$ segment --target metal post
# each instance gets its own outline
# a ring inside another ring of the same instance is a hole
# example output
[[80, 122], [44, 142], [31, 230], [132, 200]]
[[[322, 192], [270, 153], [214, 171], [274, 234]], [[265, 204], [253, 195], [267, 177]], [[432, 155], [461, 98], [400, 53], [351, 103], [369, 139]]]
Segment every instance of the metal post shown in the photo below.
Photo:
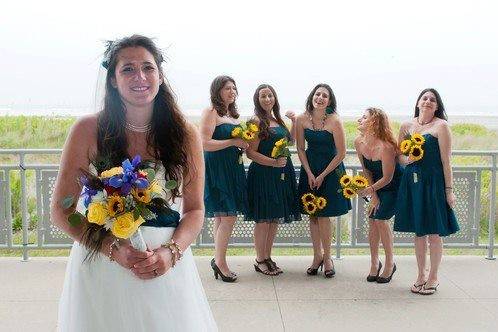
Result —
[[24, 153], [19, 154], [20, 160], [19, 166], [20, 170], [21, 190], [21, 205], [22, 227], [23, 249], [23, 257], [22, 261], [28, 261], [29, 257], [28, 256], [28, 225], [29, 227], [28, 219], [27, 202], [26, 179], [26, 174], [24, 164], [24, 157], [25, 157]]
[[341, 216], [338, 216], [336, 222], [336, 259], [341, 259], [341, 252], [340, 254], [341, 248]]
[[490, 197], [490, 209], [489, 224], [488, 222], [489, 228], [489, 240], [488, 255], [485, 259], [491, 260], [495, 260], [494, 253], [495, 228], [496, 208], [496, 180], [497, 160], [497, 156], [495, 153], [492, 157], [492, 163], [493, 167], [491, 172]]

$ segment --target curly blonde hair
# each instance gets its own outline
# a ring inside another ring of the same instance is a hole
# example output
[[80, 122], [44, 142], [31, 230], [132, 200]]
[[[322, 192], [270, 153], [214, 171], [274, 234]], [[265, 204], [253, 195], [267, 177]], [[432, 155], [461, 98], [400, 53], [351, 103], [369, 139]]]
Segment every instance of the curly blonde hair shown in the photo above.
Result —
[[398, 155], [400, 152], [395, 137], [388, 118], [386, 113], [382, 109], [378, 108], [371, 107], [366, 109], [370, 115], [366, 126], [365, 135], [370, 135], [380, 140], [390, 144]]

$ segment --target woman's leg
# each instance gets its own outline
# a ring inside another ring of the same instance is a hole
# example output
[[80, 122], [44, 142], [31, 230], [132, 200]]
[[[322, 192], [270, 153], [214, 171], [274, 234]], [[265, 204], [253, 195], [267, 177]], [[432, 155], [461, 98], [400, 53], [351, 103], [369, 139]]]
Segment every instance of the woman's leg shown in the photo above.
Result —
[[324, 270], [331, 270], [333, 266], [331, 259], [331, 241], [332, 235], [331, 222], [329, 217], [318, 218], [319, 231], [323, 252]]
[[368, 236], [370, 249], [371, 261], [371, 266], [370, 270], [369, 275], [376, 276], [378, 271], [379, 263], [379, 250], [380, 236], [377, 224], [379, 224], [372, 219], [369, 219], [369, 232]]
[[377, 227], [384, 250], [385, 254], [385, 263], [383, 271], [380, 276], [384, 278], [388, 278], [391, 274], [393, 270], [394, 266], [393, 243], [393, 234], [389, 222], [381, 220], [376, 221]]
[[311, 268], [317, 268], [320, 263], [321, 263], [323, 259], [322, 246], [320, 235], [320, 232], [318, 223], [318, 219], [315, 217], [311, 217], [309, 218], [310, 222], [310, 232], [312, 241], [314, 256]]
[[[419, 237], [416, 236], [414, 239], [415, 247], [415, 252], [417, 261], [418, 269], [418, 274], [417, 279], [414, 285], [419, 286], [423, 285], [426, 281], [426, 264], [427, 242], [427, 236], [423, 236]], [[416, 287], [412, 287], [412, 291], [417, 291]]]
[[438, 271], [442, 258], [442, 253], [443, 245], [441, 237], [438, 234], [428, 235], [429, 239], [430, 261], [430, 270], [427, 282], [428, 287], [434, 286], [438, 284]]
[[226, 260], [226, 254], [229, 241], [232, 233], [233, 227], [237, 218], [236, 216], [227, 216], [225, 217], [218, 217], [219, 221], [215, 236], [215, 262], [223, 274], [227, 276], [231, 273]]
[[256, 223], [254, 230], [254, 239], [256, 255], [256, 261], [263, 261], [268, 258], [267, 253], [267, 241], [270, 224], [265, 222]]
[[271, 260], [271, 253], [276, 235], [278, 230], [278, 224], [277, 222], [273, 222], [269, 224], [269, 229], [266, 246], [266, 250], [267, 258], [270, 259], [274, 270], [278, 273], [281, 273], [282, 271], [273, 260]]

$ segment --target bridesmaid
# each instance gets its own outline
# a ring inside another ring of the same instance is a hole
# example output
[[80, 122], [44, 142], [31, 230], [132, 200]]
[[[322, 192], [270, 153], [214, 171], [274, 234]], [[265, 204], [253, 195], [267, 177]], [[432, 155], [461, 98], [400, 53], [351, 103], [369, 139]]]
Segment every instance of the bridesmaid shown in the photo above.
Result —
[[[379, 108], [367, 108], [358, 122], [359, 135], [354, 142], [357, 154], [363, 169], [363, 173], [371, 184], [358, 194], [370, 197], [370, 204], [368, 212], [369, 220], [369, 236], [371, 259], [370, 273], [367, 277], [368, 282], [386, 283], [390, 282], [396, 269], [393, 253], [393, 234], [388, 221], [395, 215], [396, 201], [399, 184], [402, 174], [402, 168], [396, 160], [399, 150], [386, 113]], [[385, 266], [381, 275], [382, 264], [379, 259], [379, 244], [381, 240], [385, 253]]]
[[289, 141], [293, 141], [295, 135], [294, 125], [295, 117], [293, 112], [287, 112], [286, 116], [292, 121], [293, 125], [290, 133], [280, 115], [280, 107], [276, 93], [273, 87], [264, 83], [256, 89], [253, 99], [255, 107], [255, 115], [252, 121], [258, 125], [260, 130], [258, 137], [249, 144], [247, 155], [252, 161], [250, 165], [247, 178], [248, 188], [248, 199], [249, 207], [246, 219], [255, 221], [254, 238], [256, 254], [255, 270], [266, 275], [277, 275], [283, 272], [271, 258], [271, 251], [279, 223], [289, 223], [295, 220], [300, 220], [300, 213], [297, 196], [297, 187], [294, 167], [290, 158], [282, 157], [275, 159], [270, 156], [276, 141], [286, 137]]
[[234, 282], [237, 278], [236, 274], [230, 271], [226, 259], [226, 253], [230, 237], [238, 214], [245, 214], [247, 210], [247, 201], [245, 172], [243, 163], [239, 162], [240, 151], [248, 148], [248, 143], [239, 138], [232, 138], [231, 132], [239, 123], [239, 116], [236, 105], [237, 89], [234, 79], [228, 76], [218, 76], [213, 81], [210, 88], [212, 106], [203, 111], [200, 126], [203, 144], [206, 169], [206, 179], [204, 195], [206, 217], [215, 217], [213, 232], [215, 243], [215, 258], [210, 262], [216, 279], [220, 276], [224, 282]]
[[[351, 209], [351, 202], [339, 192], [340, 186], [339, 179], [345, 172], [343, 162], [346, 152], [345, 135], [342, 123], [336, 111], [336, 99], [330, 86], [326, 84], [319, 84], [312, 89], [307, 99], [305, 112], [298, 116], [296, 124], [297, 152], [302, 165], [300, 173], [298, 192], [300, 197], [306, 193], [311, 192], [326, 199], [327, 203], [324, 209], [310, 216], [310, 231], [313, 245], [314, 257], [312, 264], [306, 272], [310, 275], [316, 275], [319, 268], [325, 267], [324, 276], [330, 278], [336, 274], [330, 253], [331, 247], [331, 223], [329, 217], [344, 215]], [[305, 140], [309, 144], [305, 151]], [[307, 214], [303, 207], [301, 212]]]
[[[400, 183], [394, 228], [395, 231], [415, 233], [415, 250], [418, 267], [418, 278], [410, 290], [414, 293], [429, 295], [434, 294], [438, 286], [438, 270], [442, 256], [442, 236], [447, 236], [458, 231], [459, 227], [453, 209], [455, 202], [455, 196], [452, 189], [453, 179], [450, 161], [451, 153], [451, 135], [443, 103], [439, 94], [435, 89], [430, 88], [422, 91], [416, 102], [414, 118], [402, 124], [399, 135], [399, 142], [415, 132], [423, 135], [425, 142], [422, 147], [424, 151], [423, 158], [417, 161], [405, 156], [400, 159], [407, 165]], [[430, 245], [430, 272], [426, 277], [426, 263], [427, 241]]]

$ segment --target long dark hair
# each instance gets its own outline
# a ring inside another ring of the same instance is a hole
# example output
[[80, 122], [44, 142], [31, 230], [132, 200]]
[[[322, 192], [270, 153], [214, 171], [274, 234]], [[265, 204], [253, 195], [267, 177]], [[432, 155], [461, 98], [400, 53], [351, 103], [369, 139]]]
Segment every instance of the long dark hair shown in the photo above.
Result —
[[[102, 64], [107, 70], [103, 110], [98, 114], [97, 133], [97, 154], [94, 160], [95, 167], [99, 173], [110, 167], [120, 165], [124, 159], [132, 157], [127, 152], [129, 144], [125, 131], [126, 117], [126, 108], [117, 89], [112, 85], [111, 80], [115, 78], [115, 73], [119, 52], [125, 48], [134, 47], [144, 47], [153, 57], [163, 80], [154, 101], [151, 122], [151, 128], [147, 134], [147, 147], [149, 153], [164, 166], [166, 179], [177, 181], [178, 186], [170, 192], [173, 199], [182, 196], [179, 189], [182, 181], [182, 174], [186, 169], [188, 153], [187, 148], [190, 139], [186, 121], [178, 106], [174, 95], [162, 72], [161, 64], [164, 60], [161, 52], [150, 38], [139, 35], [134, 35], [114, 41], [108, 41]], [[92, 257], [99, 249], [107, 233], [106, 229], [89, 227], [85, 233], [82, 240], [91, 250], [88, 256]]]
[[337, 111], [337, 104], [335, 96], [332, 89], [329, 85], [324, 83], [319, 83], [321, 84], [316, 85], [311, 92], [308, 97], [306, 103], [306, 111], [310, 114], [312, 114], [313, 110], [313, 97], [316, 91], [320, 88], [324, 88], [328, 91], [329, 95], [329, 104], [327, 105], [330, 110], [331, 108], [330, 114], [338, 112]]
[[427, 92], [431, 92], [435, 95], [437, 104], [437, 108], [434, 114], [434, 116], [444, 120], [447, 120], [447, 115], [445, 111], [444, 105], [440, 96], [436, 89], [432, 88], [427, 88], [423, 90], [422, 91], [419, 95], [416, 102], [415, 107], [414, 117], [418, 117], [420, 112], [418, 105], [418, 103], [423, 95]]
[[214, 109], [215, 109], [219, 116], [224, 116], [228, 114], [233, 118], [238, 119], [239, 115], [236, 103], [235, 101], [228, 105], [228, 110], [221, 97], [220, 92], [223, 88], [227, 82], [232, 82], [235, 87], [236, 92], [237, 88], [235, 81], [232, 77], [226, 75], [222, 75], [216, 77], [213, 81], [210, 88], [210, 92], [211, 102]]
[[259, 101], [259, 92], [263, 89], [268, 88], [272, 93], [274, 97], [275, 103], [272, 110], [273, 115], [275, 118], [277, 123], [284, 128], [287, 132], [288, 139], [291, 136], [284, 122], [281, 117], [280, 112], [280, 107], [277, 95], [274, 89], [271, 85], [267, 84], [260, 84], [256, 89], [253, 98], [255, 108], [254, 113], [258, 117], [260, 121], [259, 126], [259, 133], [258, 137], [263, 140], [269, 138], [270, 124], [270, 118], [268, 114], [262, 107]]

